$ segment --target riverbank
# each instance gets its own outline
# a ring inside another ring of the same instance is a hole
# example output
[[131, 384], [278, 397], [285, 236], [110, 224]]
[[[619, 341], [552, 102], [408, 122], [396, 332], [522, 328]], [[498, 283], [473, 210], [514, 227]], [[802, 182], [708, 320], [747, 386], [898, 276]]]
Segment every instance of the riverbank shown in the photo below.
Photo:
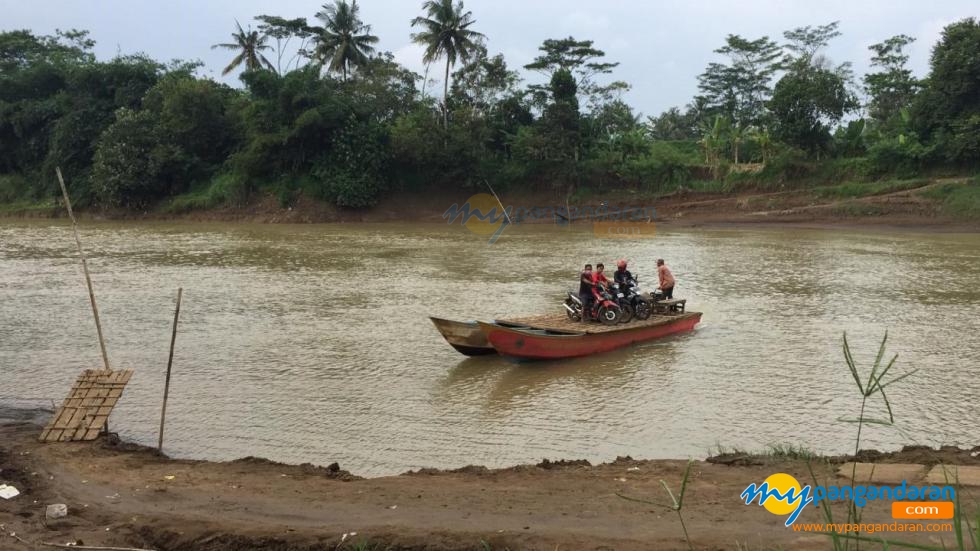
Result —
[[[0, 480], [18, 488], [22, 495], [0, 503], [0, 549], [31, 549], [36, 542], [175, 550], [204, 549], [215, 551], [250, 549], [304, 550], [313, 549], [410, 549], [443, 550], [488, 549], [570, 550], [577, 549], [683, 549], [687, 547], [677, 517], [667, 506], [630, 502], [619, 495], [663, 503], [670, 502], [659, 481], [679, 490], [686, 462], [677, 460], [644, 461], [625, 458], [597, 466], [583, 461], [556, 461], [495, 470], [474, 466], [448, 471], [425, 469], [396, 476], [363, 479], [336, 466], [284, 465], [253, 457], [222, 463], [169, 459], [149, 449], [102, 439], [92, 443], [38, 444], [39, 425], [26, 421], [0, 423]], [[828, 549], [827, 536], [800, 533], [782, 526], [782, 519], [757, 506], [742, 505], [738, 496], [748, 483], [761, 481], [774, 472], [787, 472], [802, 480], [811, 480], [806, 462], [797, 457], [735, 454], [693, 463], [682, 512], [695, 549]], [[948, 448], [938, 451], [915, 448], [892, 454], [865, 453], [858, 459], [887, 463], [912, 461], [980, 464], [973, 452]], [[820, 480], [834, 481], [843, 458], [810, 459]], [[864, 522], [892, 522], [888, 503], [872, 502], [864, 509]], [[66, 503], [69, 516], [55, 521], [44, 520], [46, 504]], [[936, 534], [899, 534], [898, 540], [940, 546]], [[962, 503], [976, 503], [978, 488], [961, 488]], [[811, 507], [802, 514], [800, 522], [820, 522], [820, 512]]]
[[[961, 232], [980, 232], [980, 209], [974, 204], [980, 182], [966, 178], [852, 184], [780, 191], [723, 192], [682, 188], [668, 194], [650, 194], [627, 192], [622, 196], [587, 194], [572, 199], [570, 204], [579, 208], [609, 206], [654, 207], [657, 223], [670, 227], [785, 226], [820, 228], [897, 228], [911, 230]], [[445, 222], [444, 214], [451, 205], [464, 203], [470, 194], [461, 191], [458, 196], [447, 194], [391, 193], [372, 209], [340, 209], [328, 203], [299, 195], [285, 208], [274, 196], [258, 193], [244, 206], [221, 206], [203, 210], [178, 211], [165, 204], [144, 212], [125, 210], [80, 210], [79, 215], [82, 219], [270, 223]], [[0, 205], [0, 217], [21, 218], [58, 218], [66, 216], [62, 206], [53, 203]], [[566, 204], [564, 199], [551, 192], [501, 193], [501, 202], [512, 207], [560, 207]], [[969, 200], [949, 201], [950, 195], [970, 195]], [[551, 217], [529, 223], [553, 223]]]

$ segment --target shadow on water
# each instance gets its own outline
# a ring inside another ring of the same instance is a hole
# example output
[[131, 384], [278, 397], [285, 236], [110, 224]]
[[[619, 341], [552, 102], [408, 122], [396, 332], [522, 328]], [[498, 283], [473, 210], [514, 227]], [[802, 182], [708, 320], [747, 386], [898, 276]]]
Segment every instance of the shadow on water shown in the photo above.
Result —
[[680, 351], [679, 346], [689, 346], [692, 333], [667, 338], [593, 356], [550, 361], [530, 361], [516, 362], [500, 356], [489, 356], [465, 358], [452, 367], [435, 391], [437, 398], [445, 404], [459, 403], [480, 404], [487, 413], [508, 413], [511, 407], [532, 403], [537, 399], [559, 392], [582, 398], [594, 395], [603, 395], [618, 388], [627, 386], [645, 370], [657, 370], [662, 375], [669, 375], [671, 367]]

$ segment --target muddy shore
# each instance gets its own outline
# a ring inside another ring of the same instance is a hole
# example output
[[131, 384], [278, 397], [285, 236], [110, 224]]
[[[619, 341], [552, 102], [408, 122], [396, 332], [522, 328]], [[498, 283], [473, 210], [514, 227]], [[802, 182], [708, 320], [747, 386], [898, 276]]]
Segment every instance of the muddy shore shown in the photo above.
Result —
[[[0, 549], [29, 550], [39, 543], [145, 548], [164, 551], [270, 549], [280, 550], [365, 549], [460, 550], [687, 549], [683, 533], [660, 482], [664, 480], [677, 492], [686, 463], [682, 460], [645, 461], [622, 457], [611, 463], [593, 466], [584, 461], [551, 461], [494, 470], [473, 466], [447, 471], [426, 469], [397, 476], [363, 479], [337, 466], [283, 465], [254, 457], [222, 463], [167, 458], [149, 449], [104, 438], [92, 443], [38, 444], [38, 415], [20, 415], [24, 420], [8, 420], [0, 425], [0, 482], [14, 485], [23, 493], [12, 500], [0, 500]], [[783, 457], [732, 455], [694, 462], [684, 504], [685, 521], [695, 549], [828, 549], [827, 537], [793, 532], [761, 507], [743, 505], [738, 496], [749, 482], [760, 482], [773, 472], [785, 472], [810, 481], [806, 461]], [[864, 451], [859, 459], [880, 462], [938, 462], [980, 465], [974, 450], [911, 448], [891, 454]], [[821, 481], [835, 481], [842, 458], [811, 460]], [[865, 522], [892, 522], [888, 505], [874, 501], [865, 508]], [[46, 504], [66, 503], [70, 515], [54, 521], [44, 519]], [[902, 540], [939, 546], [941, 542], [936, 535], [902, 534]], [[962, 501], [976, 504], [980, 488], [963, 488]], [[820, 522], [820, 513], [813, 508], [804, 511], [801, 521]], [[621, 495], [652, 501], [647, 504], [622, 499]]]
[[[869, 229], [953, 232], [980, 232], [980, 221], [956, 219], [944, 215], [940, 203], [922, 196], [922, 192], [935, 186], [963, 179], [934, 181], [917, 188], [878, 195], [846, 199], [822, 199], [805, 190], [716, 194], [681, 191], [653, 199], [637, 195], [595, 197], [575, 203], [579, 208], [598, 207], [604, 202], [611, 206], [652, 207], [656, 210], [656, 224], [668, 227], [796, 227], [823, 229]], [[174, 213], [161, 209], [145, 211], [83, 209], [79, 214], [81, 219], [102, 220], [267, 223], [446, 222], [443, 216], [451, 204], [465, 202], [469, 193], [461, 192], [456, 197], [447, 194], [391, 193], [372, 209], [339, 209], [327, 203], [300, 196], [285, 209], [272, 196], [256, 196], [248, 205], [179, 213]], [[504, 193], [502, 199], [507, 205], [533, 207], [562, 206], [566, 200], [552, 193], [536, 192], [532, 193]], [[49, 207], [0, 211], [0, 218], [60, 218], [66, 215], [62, 207], [53, 204]], [[554, 224], [553, 220], [545, 219], [530, 223]]]

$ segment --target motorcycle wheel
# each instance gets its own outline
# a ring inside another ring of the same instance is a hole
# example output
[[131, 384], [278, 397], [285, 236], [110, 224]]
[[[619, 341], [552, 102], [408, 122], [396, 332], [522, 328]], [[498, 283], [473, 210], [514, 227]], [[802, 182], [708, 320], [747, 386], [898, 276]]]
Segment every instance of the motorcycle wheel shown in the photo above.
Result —
[[598, 312], [598, 317], [602, 324], [607, 325], [615, 325], [619, 323], [619, 319], [621, 314], [619, 310], [614, 308], [601, 307]]
[[619, 323], [627, 323], [633, 319], [634, 315], [634, 309], [629, 303], [620, 304], [621, 313]]
[[566, 313], [569, 319], [573, 321], [581, 321], [581, 312], [574, 304], [570, 304], [570, 301], [566, 301], [566, 305], [572, 309], [565, 308]]
[[652, 313], [652, 308], [649, 302], [644, 300], [640, 300], [635, 303], [634, 309], [634, 313], [635, 317], [639, 320], [645, 320], [649, 318]]

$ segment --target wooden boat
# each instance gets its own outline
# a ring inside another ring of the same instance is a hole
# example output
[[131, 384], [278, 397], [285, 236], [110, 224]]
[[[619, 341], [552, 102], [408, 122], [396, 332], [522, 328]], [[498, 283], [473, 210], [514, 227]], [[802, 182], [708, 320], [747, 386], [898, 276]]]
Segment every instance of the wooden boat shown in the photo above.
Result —
[[[491, 345], [476, 321], [455, 321], [430, 316], [430, 319], [444, 338], [454, 349], [467, 356], [476, 356], [493, 354], [497, 353], [496, 349]], [[502, 321], [494, 321], [502, 327], [519, 328], [526, 328], [524, 324]]]
[[636, 343], [652, 340], [673, 334], [692, 330], [700, 320], [701, 312], [686, 312], [662, 315], [653, 315], [649, 319], [611, 326], [575, 323], [559, 316], [541, 316], [510, 321], [488, 323], [478, 322], [479, 329], [491, 346], [499, 353], [509, 357], [525, 360], [543, 360], [579, 357], [613, 350]]

